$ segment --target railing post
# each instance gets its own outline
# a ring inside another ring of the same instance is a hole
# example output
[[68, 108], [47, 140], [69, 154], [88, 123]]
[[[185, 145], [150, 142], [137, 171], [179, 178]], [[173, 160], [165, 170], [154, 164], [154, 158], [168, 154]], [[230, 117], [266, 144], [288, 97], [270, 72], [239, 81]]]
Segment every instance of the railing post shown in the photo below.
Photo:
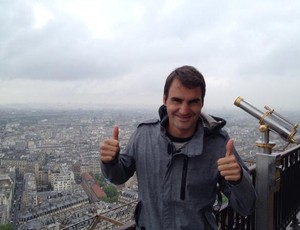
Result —
[[274, 230], [274, 192], [277, 190], [279, 181], [278, 176], [278, 170], [277, 163], [280, 158], [280, 154], [276, 154], [256, 153], [256, 175], [255, 186], [257, 194], [256, 213], [256, 230]]

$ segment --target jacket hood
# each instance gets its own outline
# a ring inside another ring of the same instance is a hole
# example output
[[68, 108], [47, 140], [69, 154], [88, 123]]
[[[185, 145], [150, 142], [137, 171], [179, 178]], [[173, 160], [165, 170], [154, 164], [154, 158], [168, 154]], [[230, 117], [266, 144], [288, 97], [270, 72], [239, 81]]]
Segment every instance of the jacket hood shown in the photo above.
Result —
[[[226, 124], [226, 121], [222, 118], [210, 115], [202, 111], [200, 115], [200, 119], [199, 120], [203, 122], [203, 123], [204, 128], [208, 128], [206, 129], [211, 132], [222, 129]], [[158, 111], [159, 115], [161, 121], [166, 119], [167, 117], [167, 110], [165, 105], [161, 105]]]

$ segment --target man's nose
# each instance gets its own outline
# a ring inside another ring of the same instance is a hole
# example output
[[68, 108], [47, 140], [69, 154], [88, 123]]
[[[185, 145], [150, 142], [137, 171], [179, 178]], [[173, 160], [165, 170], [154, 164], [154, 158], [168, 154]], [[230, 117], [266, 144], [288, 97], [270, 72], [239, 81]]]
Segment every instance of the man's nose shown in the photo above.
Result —
[[189, 106], [187, 103], [182, 103], [180, 107], [180, 110], [179, 110], [181, 114], [185, 114], [189, 113], [189, 109], [190, 111]]

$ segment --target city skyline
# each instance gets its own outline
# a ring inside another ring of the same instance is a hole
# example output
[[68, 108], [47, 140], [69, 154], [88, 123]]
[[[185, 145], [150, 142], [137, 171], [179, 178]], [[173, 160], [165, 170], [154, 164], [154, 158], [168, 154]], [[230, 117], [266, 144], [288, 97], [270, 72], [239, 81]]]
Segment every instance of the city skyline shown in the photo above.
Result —
[[[103, 192], [109, 191], [96, 186], [95, 178], [100, 181], [99, 143], [111, 135], [113, 124], [119, 124], [121, 149], [123, 149], [135, 130], [138, 123], [152, 118], [154, 110], [146, 110], [114, 109], [92, 110], [32, 110], [20, 109], [0, 109], [0, 167], [5, 176], [2, 180], [6, 186], [4, 192], [14, 195], [4, 200], [4, 206], [7, 207], [2, 223], [11, 223], [16, 229], [31, 228], [41, 226], [49, 226], [59, 228], [83, 229], [83, 226], [90, 226], [98, 217], [98, 226], [105, 226], [112, 223], [99, 219], [99, 214], [124, 223], [130, 222], [138, 196], [138, 185], [135, 177], [131, 178], [124, 186], [117, 186], [118, 202], [108, 203], [109, 200], [113, 201], [116, 197], [105, 197]], [[259, 131], [259, 122], [244, 112], [234, 113], [227, 111], [222, 111], [222, 117], [228, 122], [224, 129], [234, 140], [237, 151], [246, 164], [252, 167], [255, 161], [256, 154], [259, 150], [256, 144], [261, 135]], [[295, 147], [295, 144], [288, 145], [279, 135], [270, 132], [270, 141], [275, 144], [274, 153], [282, 152], [286, 148], [290, 149]], [[293, 121], [299, 122], [299, 113], [288, 113]]]

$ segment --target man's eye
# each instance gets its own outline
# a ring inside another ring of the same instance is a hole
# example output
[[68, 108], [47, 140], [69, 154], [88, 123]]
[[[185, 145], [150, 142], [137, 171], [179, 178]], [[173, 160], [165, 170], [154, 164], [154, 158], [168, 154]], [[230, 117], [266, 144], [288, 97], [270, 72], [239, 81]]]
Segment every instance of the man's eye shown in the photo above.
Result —
[[181, 100], [179, 99], [173, 99], [173, 102], [176, 103], [181, 103]]
[[200, 102], [200, 100], [196, 99], [198, 100], [193, 100], [188, 103], [192, 104], [199, 104]]

